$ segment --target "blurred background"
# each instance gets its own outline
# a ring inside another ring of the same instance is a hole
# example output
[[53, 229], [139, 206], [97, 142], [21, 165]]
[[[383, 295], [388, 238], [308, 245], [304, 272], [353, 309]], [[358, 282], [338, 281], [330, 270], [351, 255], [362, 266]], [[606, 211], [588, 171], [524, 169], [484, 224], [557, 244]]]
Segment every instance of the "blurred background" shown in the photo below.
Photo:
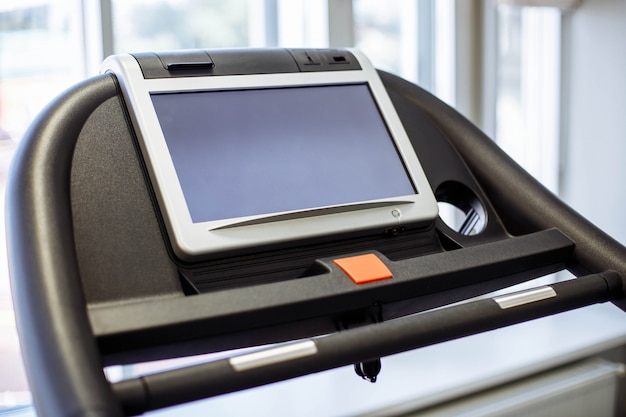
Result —
[[[38, 113], [60, 92], [97, 72], [103, 57], [116, 53], [192, 48], [245, 47], [358, 47], [366, 53], [377, 68], [388, 70], [420, 85], [454, 107], [479, 126], [526, 169], [586, 217], [620, 241], [626, 243], [626, 198], [622, 195], [626, 172], [622, 157], [626, 154], [626, 8], [625, 0], [545, 1], [437, 0], [143, 0], [1, 0], [0, 5], [0, 191], [3, 187], [13, 151]], [[11, 301], [5, 253], [4, 221], [0, 223], [0, 402], [0, 415], [30, 409], [30, 396], [21, 365]], [[111, 370], [112, 379], [129, 371]]]

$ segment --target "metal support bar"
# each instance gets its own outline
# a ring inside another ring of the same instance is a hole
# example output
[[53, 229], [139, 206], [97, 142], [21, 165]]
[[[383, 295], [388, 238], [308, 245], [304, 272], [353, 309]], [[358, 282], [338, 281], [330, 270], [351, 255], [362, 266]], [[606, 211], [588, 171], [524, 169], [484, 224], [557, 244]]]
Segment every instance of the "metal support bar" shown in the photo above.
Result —
[[508, 296], [509, 300], [503, 303], [503, 296], [465, 303], [368, 326], [355, 328], [323, 337], [272, 347], [259, 353], [247, 354], [115, 383], [113, 387], [126, 413], [130, 415], [284, 380], [397, 353], [499, 328], [529, 320], [623, 297], [623, 278], [615, 272], [605, 272], [518, 293]]

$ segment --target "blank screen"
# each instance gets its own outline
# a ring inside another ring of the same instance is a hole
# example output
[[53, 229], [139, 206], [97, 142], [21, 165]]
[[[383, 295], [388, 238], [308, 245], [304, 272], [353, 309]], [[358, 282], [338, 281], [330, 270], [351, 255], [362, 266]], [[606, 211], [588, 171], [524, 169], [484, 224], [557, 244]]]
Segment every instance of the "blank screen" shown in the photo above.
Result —
[[153, 94], [152, 99], [193, 223], [340, 205], [408, 195], [416, 193], [367, 85], [316, 86], [178, 93]]

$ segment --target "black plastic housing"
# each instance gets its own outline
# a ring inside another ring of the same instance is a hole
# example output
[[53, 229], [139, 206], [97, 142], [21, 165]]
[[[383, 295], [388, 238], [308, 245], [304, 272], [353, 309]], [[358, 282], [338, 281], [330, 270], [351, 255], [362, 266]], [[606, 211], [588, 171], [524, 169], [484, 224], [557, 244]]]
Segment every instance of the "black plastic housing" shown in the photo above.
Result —
[[133, 55], [138, 62], [146, 79], [198, 76], [207, 76], [285, 73], [322, 71], [338, 71], [360, 69], [360, 65], [354, 56], [349, 51], [341, 49], [297, 49], [266, 48], [260, 49], [186, 50], [182, 51], [137, 53]]

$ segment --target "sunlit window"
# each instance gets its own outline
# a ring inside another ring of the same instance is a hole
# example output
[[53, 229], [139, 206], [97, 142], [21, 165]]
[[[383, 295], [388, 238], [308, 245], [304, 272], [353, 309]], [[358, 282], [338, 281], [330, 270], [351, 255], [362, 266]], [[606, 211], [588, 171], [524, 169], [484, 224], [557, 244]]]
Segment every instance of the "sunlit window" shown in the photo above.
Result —
[[61, 91], [84, 77], [84, 67], [81, 53], [82, 47], [81, 25], [79, 19], [80, 11], [77, 0], [41, 0], [37, 1], [3, 0], [0, 4], [0, 129], [2, 137], [19, 140], [23, 134], [26, 127], [39, 111]]
[[227, 1], [215, 0], [114, 0], [112, 4], [114, 49], [116, 53], [199, 48], [230, 47], [248, 46], [248, 0], [231, 0]]
[[506, 6], [498, 6], [497, 13], [498, 32], [496, 106], [496, 140], [501, 147], [529, 172], [554, 192], [558, 192], [559, 178], [559, 144], [560, 98], [560, 22], [561, 12], [554, 8], [537, 8]]
[[369, 58], [380, 68], [397, 74], [401, 74], [414, 80], [417, 80], [417, 24], [417, 2], [390, 1], [382, 2], [374, 0], [356, 0], [354, 4], [354, 14], [355, 46], [364, 51]]

